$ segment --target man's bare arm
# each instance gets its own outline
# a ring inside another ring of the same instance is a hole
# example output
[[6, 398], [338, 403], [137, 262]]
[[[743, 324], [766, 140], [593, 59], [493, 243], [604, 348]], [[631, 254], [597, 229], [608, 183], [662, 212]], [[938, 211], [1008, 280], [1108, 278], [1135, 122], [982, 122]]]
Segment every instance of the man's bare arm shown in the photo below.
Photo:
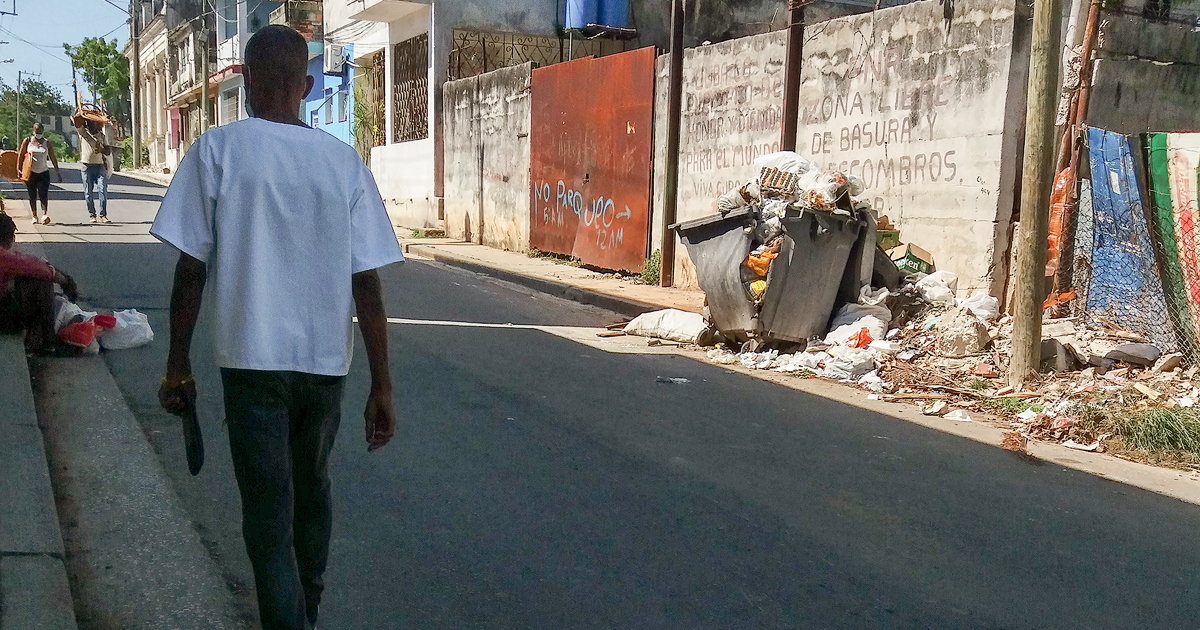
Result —
[[184, 413], [187, 396], [194, 395], [195, 389], [190, 362], [190, 347], [194, 330], [199, 314], [207, 272], [205, 263], [182, 252], [175, 269], [174, 284], [170, 306], [170, 346], [166, 374], [159, 392], [160, 402], [168, 412], [178, 415]]
[[383, 302], [381, 282], [375, 269], [355, 274], [352, 278], [352, 288], [361, 333], [365, 344], [371, 375], [371, 388], [364, 414], [366, 438], [369, 450], [375, 450], [387, 444], [395, 433], [396, 423], [392, 400], [392, 386], [389, 363], [386, 314]]

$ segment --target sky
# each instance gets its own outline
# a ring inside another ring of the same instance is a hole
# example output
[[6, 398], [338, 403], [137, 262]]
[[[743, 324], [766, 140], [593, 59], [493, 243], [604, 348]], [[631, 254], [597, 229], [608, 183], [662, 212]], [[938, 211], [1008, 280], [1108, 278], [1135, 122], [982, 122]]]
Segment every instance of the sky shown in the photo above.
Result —
[[[13, 63], [0, 63], [0, 80], [15, 88], [18, 72], [40, 74], [40, 79], [59, 89], [66, 101], [71, 103], [71, 65], [62, 48], [63, 43], [78, 44], [86, 37], [105, 36], [106, 40], [118, 39], [118, 48], [123, 48], [128, 38], [127, 14], [104, 0], [0, 0], [0, 11], [11, 13], [15, 8], [17, 15], [0, 15], [0, 41], [8, 42], [0, 45], [0, 61], [12, 59]], [[110, 0], [117, 5], [126, 8], [128, 0]], [[85, 89], [81, 80], [79, 89]]]

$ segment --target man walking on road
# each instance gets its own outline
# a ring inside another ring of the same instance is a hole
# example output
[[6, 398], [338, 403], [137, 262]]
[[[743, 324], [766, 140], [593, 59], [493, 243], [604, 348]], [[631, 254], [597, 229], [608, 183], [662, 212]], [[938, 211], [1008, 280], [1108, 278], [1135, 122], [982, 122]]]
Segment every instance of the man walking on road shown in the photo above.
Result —
[[[106, 160], [111, 158], [111, 146], [109, 146], [105, 125], [88, 120], [78, 111], [71, 120], [80, 136], [80, 158], [84, 187], [85, 199], [91, 222], [109, 223], [107, 216], [107, 194], [108, 172]], [[98, 192], [100, 207], [98, 216], [94, 198]]]
[[171, 302], [171, 347], [159, 400], [170, 413], [180, 414], [195, 391], [189, 357], [191, 339], [207, 282], [235, 471], [242, 500], [244, 539], [254, 572], [260, 614], [264, 630], [309, 630], [316, 623], [330, 541], [331, 497], [327, 464], [339, 423], [343, 383], [352, 355], [352, 313], [356, 309], [370, 367], [372, 385], [364, 416], [369, 451], [387, 445], [395, 430], [384, 308], [377, 268], [404, 260], [374, 180], [351, 146], [303, 124], [296, 115], [314, 80], [307, 75], [307, 44], [297, 31], [276, 24], [259, 30], [246, 45], [244, 77], [254, 117], [205, 132], [187, 153], [165, 196], [150, 233], [180, 249]]

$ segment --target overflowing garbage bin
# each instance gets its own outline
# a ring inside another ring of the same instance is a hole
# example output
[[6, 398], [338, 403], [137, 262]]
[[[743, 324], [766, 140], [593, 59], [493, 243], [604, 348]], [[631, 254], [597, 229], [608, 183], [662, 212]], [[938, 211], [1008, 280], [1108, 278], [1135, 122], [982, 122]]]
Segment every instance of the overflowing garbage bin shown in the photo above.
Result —
[[861, 189], [861, 183], [847, 179], [843, 174], [817, 170], [810, 162], [792, 152], [769, 155], [761, 164], [760, 175], [741, 189], [725, 194], [718, 202], [719, 214], [670, 226], [679, 234], [697, 271], [698, 283], [707, 296], [707, 315], [712, 325], [728, 340], [740, 343], [752, 340], [771, 342], [802, 343], [825, 333], [838, 301], [855, 301], [862, 287], [870, 284], [876, 256], [875, 221], [866, 205], [855, 203], [849, 192]]

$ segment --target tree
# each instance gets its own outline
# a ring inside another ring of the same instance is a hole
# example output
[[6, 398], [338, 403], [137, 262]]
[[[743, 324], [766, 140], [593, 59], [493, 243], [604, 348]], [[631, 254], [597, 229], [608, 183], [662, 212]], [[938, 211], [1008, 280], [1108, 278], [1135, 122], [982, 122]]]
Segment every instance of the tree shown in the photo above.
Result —
[[[10, 140], [10, 147], [15, 149], [22, 138], [27, 137], [31, 132], [33, 124], [43, 115], [70, 115], [75, 109], [65, 101], [61, 93], [53, 87], [37, 79], [26, 79], [21, 82], [20, 105], [20, 121], [16, 120], [17, 90], [13, 87], [0, 81], [0, 136], [8, 136]], [[56, 153], [60, 159], [74, 154], [62, 136], [47, 129], [48, 134], [55, 145]]]
[[63, 45], [75, 68], [79, 69], [94, 101], [99, 98], [104, 100], [108, 114], [117, 120], [120, 127], [127, 129], [130, 123], [130, 94], [129, 61], [118, 48], [116, 39], [109, 41], [99, 38], [86, 38], [77, 46]]

